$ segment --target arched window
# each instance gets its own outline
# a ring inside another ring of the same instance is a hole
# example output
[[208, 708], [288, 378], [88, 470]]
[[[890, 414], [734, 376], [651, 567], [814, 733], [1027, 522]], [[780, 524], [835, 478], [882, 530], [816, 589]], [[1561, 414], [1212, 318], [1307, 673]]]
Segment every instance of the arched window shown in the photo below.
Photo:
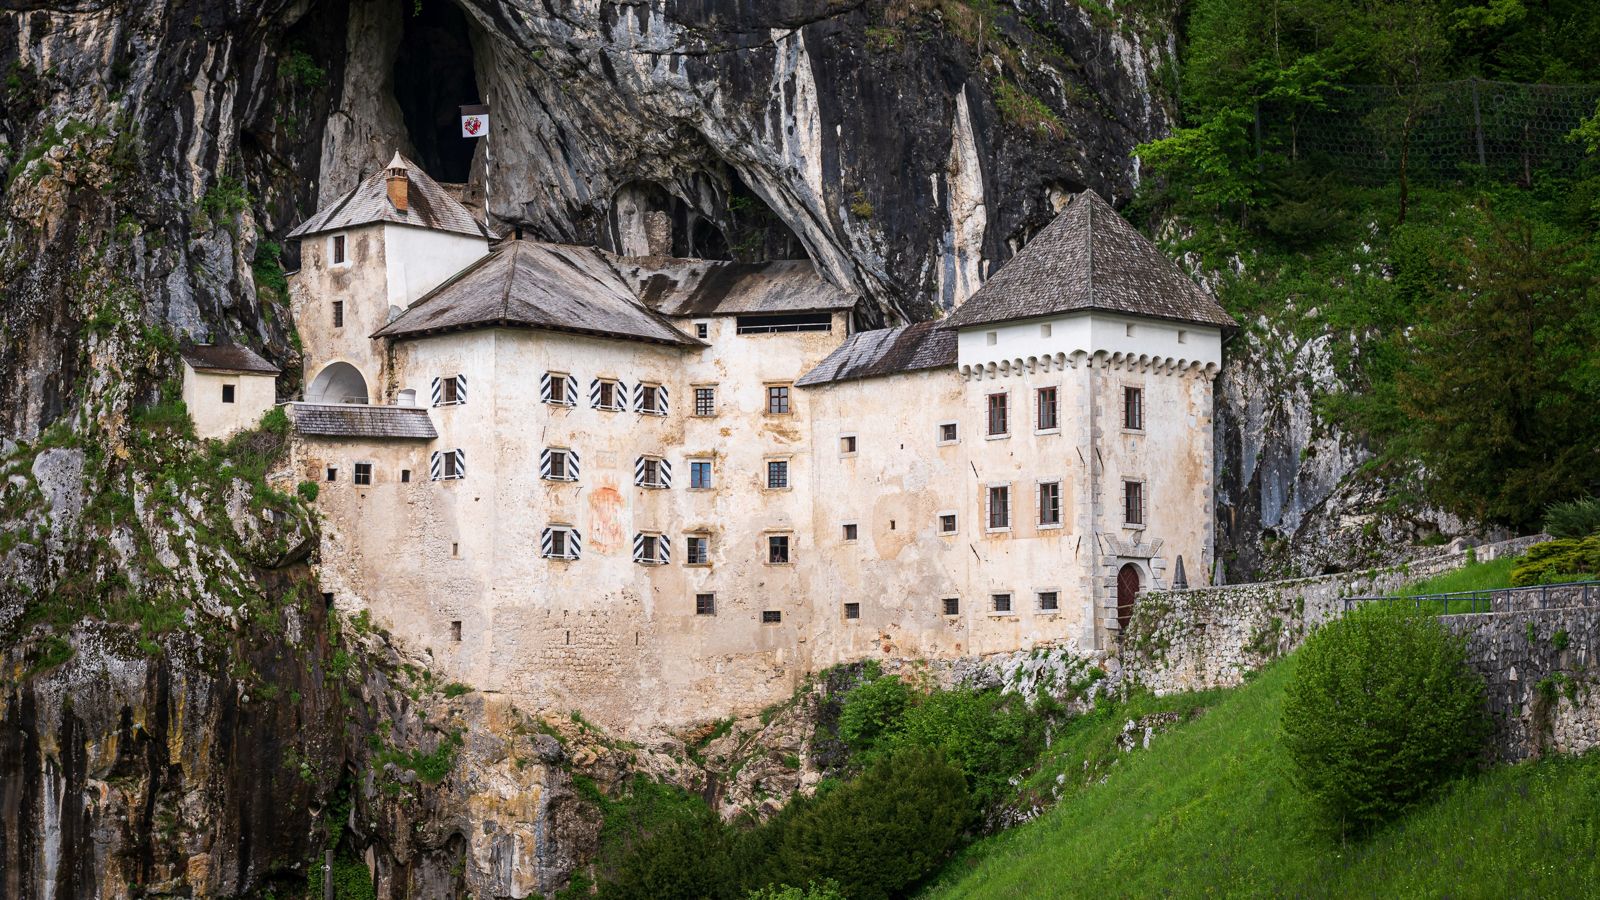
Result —
[[364, 404], [369, 403], [366, 382], [360, 371], [348, 363], [335, 362], [322, 369], [306, 390], [306, 400], [311, 403], [332, 404]]

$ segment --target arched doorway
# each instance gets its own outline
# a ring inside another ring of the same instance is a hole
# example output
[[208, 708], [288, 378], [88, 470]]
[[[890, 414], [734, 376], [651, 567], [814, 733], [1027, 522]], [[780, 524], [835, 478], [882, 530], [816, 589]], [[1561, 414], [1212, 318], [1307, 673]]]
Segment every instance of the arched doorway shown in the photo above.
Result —
[[307, 402], [323, 404], [368, 404], [367, 388], [364, 377], [353, 365], [343, 362], [335, 362], [325, 367], [310, 384], [305, 393]]
[[1126, 630], [1129, 626], [1134, 610], [1135, 599], [1141, 585], [1140, 573], [1137, 567], [1130, 563], [1123, 566], [1119, 571], [1117, 578], [1117, 617], [1120, 630]]

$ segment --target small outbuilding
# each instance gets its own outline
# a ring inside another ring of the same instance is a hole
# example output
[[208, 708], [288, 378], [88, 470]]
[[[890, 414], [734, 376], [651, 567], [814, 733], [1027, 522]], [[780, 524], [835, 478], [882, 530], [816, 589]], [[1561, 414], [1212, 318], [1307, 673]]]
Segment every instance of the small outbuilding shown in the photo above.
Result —
[[195, 424], [196, 434], [202, 438], [223, 438], [256, 425], [276, 401], [276, 378], [281, 370], [248, 348], [234, 345], [195, 345], [184, 348], [183, 398]]

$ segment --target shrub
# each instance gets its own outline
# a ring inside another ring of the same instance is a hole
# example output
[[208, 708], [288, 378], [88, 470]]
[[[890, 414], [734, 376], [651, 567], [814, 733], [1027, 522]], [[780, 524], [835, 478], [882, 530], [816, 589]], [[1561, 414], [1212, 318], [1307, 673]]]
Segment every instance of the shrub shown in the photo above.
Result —
[[1587, 497], [1581, 499], [1553, 504], [1546, 508], [1543, 529], [1554, 538], [1580, 539], [1600, 533], [1600, 498]]
[[829, 880], [819, 883], [814, 882], [805, 888], [783, 885], [772, 886], [752, 891], [746, 896], [745, 900], [846, 900], [846, 895], [842, 893], [837, 883]]
[[1559, 539], [1538, 544], [1530, 549], [1511, 573], [1511, 583], [1516, 586], [1547, 584], [1578, 573], [1600, 573], [1600, 534], [1580, 539]]
[[320, 487], [318, 483], [307, 480], [303, 480], [297, 484], [297, 492], [301, 498], [308, 502], [313, 502], [318, 498], [320, 491]]
[[1466, 667], [1464, 641], [1446, 630], [1436, 617], [1374, 603], [1320, 629], [1307, 640], [1286, 693], [1282, 715], [1283, 741], [1292, 765], [1291, 778], [1343, 829], [1362, 834], [1430, 794], [1439, 786], [1473, 766], [1486, 733], [1483, 681]]
[[886, 732], [897, 727], [911, 699], [909, 688], [896, 676], [875, 678], [850, 690], [839, 713], [838, 736], [852, 752], [861, 753], [871, 750]]

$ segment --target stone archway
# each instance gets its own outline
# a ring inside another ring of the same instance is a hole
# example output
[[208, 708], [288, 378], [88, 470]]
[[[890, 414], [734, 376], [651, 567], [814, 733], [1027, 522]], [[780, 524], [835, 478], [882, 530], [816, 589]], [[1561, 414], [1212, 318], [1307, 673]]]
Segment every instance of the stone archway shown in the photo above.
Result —
[[1135, 600], [1141, 586], [1141, 577], [1138, 567], [1129, 562], [1120, 568], [1117, 578], [1117, 618], [1119, 629], [1125, 631], [1129, 626], [1134, 610]]
[[305, 394], [306, 402], [324, 404], [367, 404], [369, 400], [365, 380], [359, 370], [349, 363], [335, 362], [323, 368], [307, 388]]

